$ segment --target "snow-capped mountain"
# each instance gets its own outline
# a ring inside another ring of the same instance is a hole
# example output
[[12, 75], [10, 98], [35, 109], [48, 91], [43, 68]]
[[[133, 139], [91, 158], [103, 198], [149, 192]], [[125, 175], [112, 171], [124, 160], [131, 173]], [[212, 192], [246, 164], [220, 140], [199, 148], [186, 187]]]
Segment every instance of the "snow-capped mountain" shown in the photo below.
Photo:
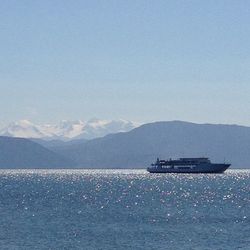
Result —
[[11, 123], [6, 127], [1, 130], [0, 131], [0, 135], [13, 137], [30, 138], [39, 138], [46, 137], [46, 135], [40, 130], [39, 126], [34, 125], [34, 124], [27, 120], [19, 120], [21, 121]]
[[115, 120], [111, 121], [107, 120], [91, 119], [85, 124], [83, 129], [80, 134], [75, 138], [79, 139], [83, 138], [86, 139], [90, 139], [104, 136], [108, 134], [122, 132], [126, 132], [131, 130], [137, 126], [139, 126], [137, 124], [129, 121], [123, 120]]
[[47, 134], [47, 137], [55, 138], [60, 139], [70, 139], [75, 137], [81, 134], [84, 129], [85, 124], [86, 123], [80, 120], [72, 121], [63, 120], [58, 124], [53, 125], [49, 124], [45, 124], [40, 126], [40, 130], [45, 134]]
[[123, 120], [108, 120], [92, 119], [86, 122], [80, 120], [74, 121], [70, 121], [64, 120], [57, 124], [48, 124], [38, 125], [31, 122], [27, 120], [22, 120], [15, 122], [11, 123], [4, 128], [0, 130], [0, 135], [5, 136], [16, 137], [29, 138], [54, 139], [68, 140], [69, 139], [91, 139], [104, 136], [111, 133], [126, 132], [138, 126], [139, 124], [134, 122]]

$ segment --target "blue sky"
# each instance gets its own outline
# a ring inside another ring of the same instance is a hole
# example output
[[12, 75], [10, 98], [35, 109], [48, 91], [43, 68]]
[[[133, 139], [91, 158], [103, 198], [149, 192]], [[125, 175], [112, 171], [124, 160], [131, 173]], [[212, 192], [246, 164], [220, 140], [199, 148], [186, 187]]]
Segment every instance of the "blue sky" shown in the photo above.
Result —
[[0, 126], [15, 120], [26, 119], [39, 123], [48, 122], [56, 122], [62, 119], [88, 119], [95, 117], [106, 119], [125, 119], [143, 122], [159, 120], [182, 120], [205, 123], [233, 123], [250, 125], [250, 2], [241, 0], [237, 1], [181, 1], [177, 0], [169, 1], [164, 0], [152, 1], [93, 1], [67, 1], [59, 0], [27, 1], [1, 0], [0, 5], [0, 91]]

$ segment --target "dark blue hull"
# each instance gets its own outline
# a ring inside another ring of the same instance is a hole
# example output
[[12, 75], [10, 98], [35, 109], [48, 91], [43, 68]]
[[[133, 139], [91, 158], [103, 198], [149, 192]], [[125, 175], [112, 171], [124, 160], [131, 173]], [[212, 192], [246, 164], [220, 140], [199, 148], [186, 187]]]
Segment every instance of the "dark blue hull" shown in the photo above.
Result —
[[156, 166], [148, 167], [147, 170], [148, 172], [153, 173], [222, 173], [227, 169], [229, 168], [230, 164], [222, 164], [209, 163], [205, 164], [200, 164], [193, 166], [176, 166], [172, 167], [164, 166]]

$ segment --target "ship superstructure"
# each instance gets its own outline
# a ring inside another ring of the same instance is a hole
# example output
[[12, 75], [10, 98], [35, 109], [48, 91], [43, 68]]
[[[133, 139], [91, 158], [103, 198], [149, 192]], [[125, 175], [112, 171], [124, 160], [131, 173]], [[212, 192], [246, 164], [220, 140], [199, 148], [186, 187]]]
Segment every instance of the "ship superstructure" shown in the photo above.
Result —
[[201, 158], [181, 158], [174, 160], [171, 159], [167, 160], [160, 160], [158, 157], [155, 163], [151, 164], [151, 166], [147, 168], [147, 171], [151, 173], [222, 173], [231, 165], [228, 163], [210, 163], [212, 162], [208, 159], [210, 158], [203, 157], [199, 157]]

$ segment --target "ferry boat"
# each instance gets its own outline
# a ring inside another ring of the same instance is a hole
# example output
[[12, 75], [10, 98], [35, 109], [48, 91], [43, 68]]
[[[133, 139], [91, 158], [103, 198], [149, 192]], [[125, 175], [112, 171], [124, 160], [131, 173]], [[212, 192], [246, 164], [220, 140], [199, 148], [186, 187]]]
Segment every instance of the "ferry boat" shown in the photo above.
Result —
[[174, 160], [171, 159], [167, 160], [160, 160], [158, 157], [155, 163], [151, 164], [151, 166], [147, 168], [147, 171], [151, 173], [222, 173], [227, 169], [228, 169], [231, 164], [227, 163], [213, 163], [208, 159], [210, 158], [201, 157], [199, 158], [181, 158]]

